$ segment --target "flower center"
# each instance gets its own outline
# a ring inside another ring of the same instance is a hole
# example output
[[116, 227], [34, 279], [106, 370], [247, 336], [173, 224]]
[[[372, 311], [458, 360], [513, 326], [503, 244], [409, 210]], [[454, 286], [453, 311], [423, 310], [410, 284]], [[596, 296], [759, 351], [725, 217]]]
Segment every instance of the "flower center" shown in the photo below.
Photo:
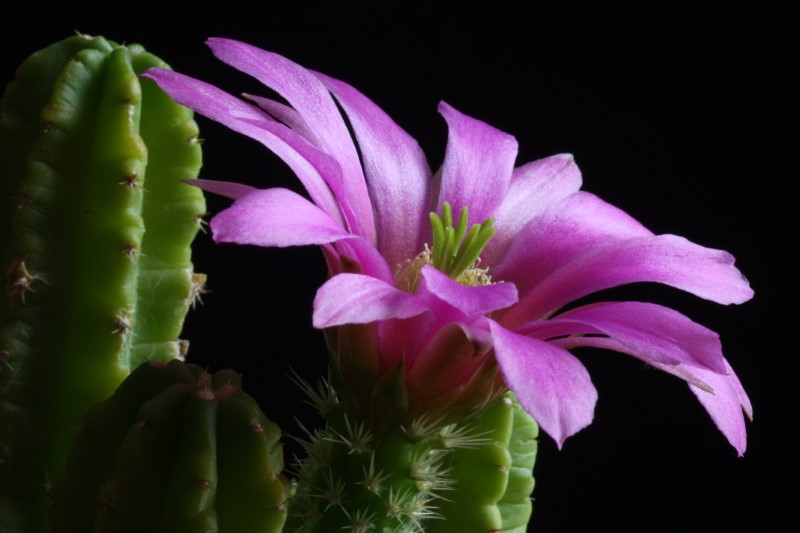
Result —
[[450, 203], [444, 202], [441, 217], [434, 212], [430, 213], [433, 238], [432, 249], [425, 243], [423, 251], [414, 258], [405, 261], [398, 266], [395, 278], [396, 287], [411, 293], [416, 293], [421, 279], [421, 268], [426, 265], [431, 265], [461, 284], [471, 286], [487, 285], [492, 283], [488, 268], [479, 269], [480, 259], [479, 255], [496, 231], [492, 217], [479, 224], [473, 224], [467, 232], [468, 216], [468, 207], [464, 206], [461, 210], [457, 220], [454, 224]]

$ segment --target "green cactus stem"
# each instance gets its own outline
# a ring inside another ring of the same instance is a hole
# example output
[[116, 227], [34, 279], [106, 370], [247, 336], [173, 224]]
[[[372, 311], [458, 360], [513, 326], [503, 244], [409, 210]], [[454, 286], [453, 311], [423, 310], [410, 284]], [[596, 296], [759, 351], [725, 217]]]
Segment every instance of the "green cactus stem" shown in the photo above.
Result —
[[253, 399], [242, 391], [240, 378], [233, 371], [220, 371], [212, 376], [199, 367], [176, 361], [145, 363], [128, 377], [113, 396], [97, 405], [87, 413], [74, 438], [66, 467], [52, 488], [52, 530], [61, 533], [109, 532], [196, 533], [278, 533], [286, 518], [287, 481], [281, 475], [283, 460], [280, 430], [264, 416]]
[[6, 279], [0, 294], [0, 533], [41, 530], [48, 502], [45, 492], [48, 476], [55, 476], [63, 463], [74, 429], [87, 408], [110, 395], [131, 370], [145, 360], [181, 358], [187, 343], [178, 339], [187, 309], [202, 286], [203, 276], [193, 273], [189, 247], [205, 209], [202, 193], [182, 181], [197, 175], [202, 159], [192, 112], [172, 102], [149, 80], [140, 80], [137, 75], [149, 67], [166, 65], [137, 45], [123, 47], [99, 37], [76, 35], [35, 53], [22, 64], [0, 103], [0, 260]]
[[449, 533], [524, 532], [531, 514], [532, 470], [536, 454], [537, 425], [522, 409], [510, 393], [503, 394], [463, 421], [445, 425], [440, 421], [422, 418], [403, 425], [375, 424], [349, 417], [344, 411], [335, 390], [325, 381], [316, 389], [304, 384], [305, 389], [326, 420], [325, 428], [311, 432], [301, 441], [308, 456], [298, 464], [297, 494], [290, 500], [288, 531], [325, 533], [334, 531], [404, 533]]

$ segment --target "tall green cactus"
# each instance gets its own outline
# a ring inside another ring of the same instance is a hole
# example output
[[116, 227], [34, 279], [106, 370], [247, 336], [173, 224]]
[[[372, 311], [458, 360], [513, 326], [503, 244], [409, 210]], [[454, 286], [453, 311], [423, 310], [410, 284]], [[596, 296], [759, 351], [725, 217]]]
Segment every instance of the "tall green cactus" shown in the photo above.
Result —
[[71, 436], [85, 410], [110, 395], [124, 378], [144, 360], [180, 358], [187, 344], [178, 339], [183, 319], [203, 277], [193, 273], [189, 247], [205, 209], [201, 192], [181, 182], [198, 174], [201, 156], [193, 114], [168, 98], [149, 80], [140, 80], [137, 75], [147, 68], [166, 65], [137, 45], [123, 47], [101, 38], [76, 35], [35, 53], [22, 64], [0, 103], [0, 257], [6, 277], [4, 290], [0, 292], [0, 532], [39, 531], [48, 503], [44, 487], [63, 463]]
[[52, 530], [62, 533], [108, 532], [197, 533], [279, 533], [285, 520], [288, 484], [282, 475], [283, 459], [279, 429], [263, 415], [255, 401], [242, 391], [239, 377], [233, 371], [220, 371], [212, 376], [197, 366], [174, 361], [167, 364], [156, 362], [142, 365], [125, 380], [114, 395], [88, 412], [75, 436], [66, 469], [53, 486]]

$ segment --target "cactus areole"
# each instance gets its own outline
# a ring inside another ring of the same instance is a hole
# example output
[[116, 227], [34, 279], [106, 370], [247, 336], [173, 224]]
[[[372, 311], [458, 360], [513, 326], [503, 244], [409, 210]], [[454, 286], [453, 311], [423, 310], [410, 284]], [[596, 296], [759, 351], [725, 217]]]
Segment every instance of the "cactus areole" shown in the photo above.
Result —
[[0, 532], [40, 531], [47, 514], [47, 488], [62, 466], [70, 439], [85, 410], [110, 395], [129, 372], [145, 360], [167, 360], [182, 357], [187, 343], [178, 339], [186, 312], [205, 277], [193, 273], [189, 248], [206, 208], [201, 193], [182, 182], [197, 175], [202, 161], [193, 112], [175, 103], [152, 82], [138, 77], [145, 69], [166, 64], [137, 45], [120, 46], [101, 37], [75, 35], [35, 53], [19, 67], [16, 78], [7, 88], [0, 104], [0, 261], [5, 278], [0, 295]]

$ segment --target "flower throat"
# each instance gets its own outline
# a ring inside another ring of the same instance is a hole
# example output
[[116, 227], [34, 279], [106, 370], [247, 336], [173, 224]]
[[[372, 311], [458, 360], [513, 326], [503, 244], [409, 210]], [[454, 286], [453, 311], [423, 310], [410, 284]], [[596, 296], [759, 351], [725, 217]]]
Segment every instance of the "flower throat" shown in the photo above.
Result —
[[467, 230], [469, 214], [467, 205], [462, 208], [454, 226], [451, 204], [444, 202], [441, 217], [434, 212], [429, 215], [433, 237], [433, 245], [430, 249], [426, 243], [423, 251], [414, 258], [405, 261], [398, 266], [395, 278], [396, 287], [413, 294], [417, 292], [421, 276], [421, 269], [426, 265], [431, 265], [462, 285], [473, 286], [487, 285], [493, 283], [487, 269], [479, 269], [480, 260], [479, 255], [496, 231], [492, 217], [479, 224], [474, 224]]

